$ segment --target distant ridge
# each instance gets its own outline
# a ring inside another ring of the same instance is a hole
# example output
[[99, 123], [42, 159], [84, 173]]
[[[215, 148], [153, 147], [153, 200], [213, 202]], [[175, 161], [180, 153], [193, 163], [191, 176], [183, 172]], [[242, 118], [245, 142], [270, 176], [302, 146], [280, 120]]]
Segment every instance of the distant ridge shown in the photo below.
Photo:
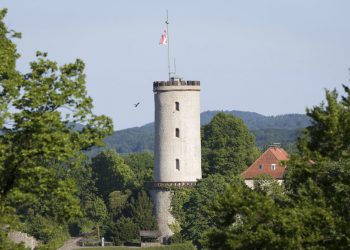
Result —
[[[221, 111], [224, 112], [233, 115], [242, 119], [246, 125], [250, 130], [271, 129], [298, 129], [307, 127], [310, 123], [310, 119], [304, 114], [288, 114], [273, 116], [265, 116], [254, 112], [244, 111], [238, 111], [234, 110], [232, 111]], [[206, 111], [201, 113], [201, 125], [208, 124], [211, 120], [219, 111]]]
[[[263, 149], [265, 146], [274, 142], [280, 142], [285, 148], [293, 148], [294, 144], [302, 129], [310, 125], [310, 120], [305, 114], [289, 114], [273, 116], [266, 116], [253, 112], [231, 110], [233, 111], [222, 111], [235, 116], [241, 118], [249, 129], [256, 137], [256, 143], [259, 148]], [[154, 123], [149, 123], [143, 126], [130, 128], [114, 132], [113, 134], [105, 139], [107, 149], [108, 148], [115, 148], [118, 153], [125, 154], [135, 152], [149, 151], [153, 152], [154, 142]], [[201, 125], [208, 124], [211, 120], [219, 111], [206, 111], [201, 113]], [[95, 149], [89, 155], [94, 155], [102, 149]]]

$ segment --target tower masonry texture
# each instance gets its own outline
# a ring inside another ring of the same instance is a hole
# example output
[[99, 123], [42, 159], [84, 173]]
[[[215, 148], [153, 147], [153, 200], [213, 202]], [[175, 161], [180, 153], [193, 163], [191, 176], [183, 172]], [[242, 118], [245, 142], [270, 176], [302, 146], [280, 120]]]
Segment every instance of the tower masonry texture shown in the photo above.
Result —
[[200, 81], [185, 81], [180, 78], [171, 78], [170, 81], [157, 81], [153, 83], [153, 87], [155, 106], [155, 148], [154, 181], [151, 187], [151, 193], [157, 218], [159, 230], [163, 238], [167, 238], [173, 234], [169, 226], [176, 221], [171, 214], [171, 195], [169, 188], [176, 186], [193, 186], [197, 180], [201, 178], [201, 150], [200, 127]]

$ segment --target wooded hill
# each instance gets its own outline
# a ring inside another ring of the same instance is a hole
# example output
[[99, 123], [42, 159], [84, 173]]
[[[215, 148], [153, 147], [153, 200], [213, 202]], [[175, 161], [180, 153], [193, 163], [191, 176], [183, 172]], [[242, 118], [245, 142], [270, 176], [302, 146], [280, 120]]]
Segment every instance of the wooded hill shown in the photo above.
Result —
[[[281, 143], [286, 149], [293, 149], [296, 140], [303, 128], [307, 127], [310, 123], [310, 119], [305, 114], [289, 114], [274, 116], [265, 116], [254, 112], [238, 111], [224, 111], [225, 113], [233, 115], [242, 119], [251, 132], [256, 136], [256, 144], [260, 149], [264, 149], [268, 145], [275, 142]], [[143, 126], [116, 131], [110, 136], [105, 139], [107, 149], [108, 148], [115, 148], [117, 152], [123, 154], [135, 152], [149, 151], [153, 152], [154, 142], [154, 123], [150, 123]], [[201, 125], [208, 124], [211, 120], [219, 111], [207, 111], [201, 113]], [[95, 149], [90, 153], [94, 155], [101, 150]]]

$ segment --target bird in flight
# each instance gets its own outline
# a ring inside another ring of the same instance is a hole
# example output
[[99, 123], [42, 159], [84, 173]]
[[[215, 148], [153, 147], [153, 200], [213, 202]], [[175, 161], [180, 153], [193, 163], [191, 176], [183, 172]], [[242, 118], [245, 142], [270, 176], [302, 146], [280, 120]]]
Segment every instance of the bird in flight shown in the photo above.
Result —
[[138, 103], [134, 104], [135, 109], [140, 103], [139, 101]]

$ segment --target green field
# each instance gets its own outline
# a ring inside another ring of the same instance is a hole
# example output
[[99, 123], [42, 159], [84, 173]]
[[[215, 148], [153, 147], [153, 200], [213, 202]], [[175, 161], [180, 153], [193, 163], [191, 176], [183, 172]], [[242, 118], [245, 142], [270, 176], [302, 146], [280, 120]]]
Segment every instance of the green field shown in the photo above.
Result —
[[[74, 250], [99, 250], [103, 249], [112, 250], [125, 250], [134, 249], [131, 247], [96, 247], [92, 248], [91, 247], [87, 248], [79, 248]], [[134, 247], [135, 249], [138, 247]]]
[[75, 250], [80, 250], [84, 249], [89, 250], [100, 250], [104, 249], [109, 250], [123, 250], [138, 249], [157, 250], [161, 249], [172, 250], [195, 250], [195, 247], [189, 244], [175, 244], [173, 245], [164, 246], [154, 247], [145, 247], [141, 248], [137, 247], [122, 247], [124, 246], [116, 247], [104, 247], [86, 248], [78, 248]]

